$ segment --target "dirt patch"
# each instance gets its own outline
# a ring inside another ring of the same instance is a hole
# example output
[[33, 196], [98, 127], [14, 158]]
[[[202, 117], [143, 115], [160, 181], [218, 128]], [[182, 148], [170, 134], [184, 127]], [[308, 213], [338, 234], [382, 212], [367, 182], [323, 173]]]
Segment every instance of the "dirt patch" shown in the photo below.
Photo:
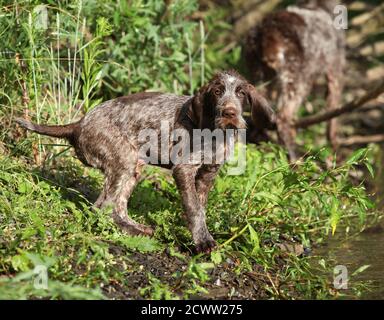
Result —
[[[130, 259], [132, 262], [133, 271], [128, 275], [124, 284], [115, 282], [111, 282], [103, 288], [103, 292], [109, 299], [142, 299], [146, 298], [140, 291], [144, 288], [151, 285], [148, 276], [149, 273], [158, 279], [180, 298], [183, 298], [183, 293], [188, 287], [188, 278], [181, 276], [177, 276], [176, 273], [183, 274], [187, 269], [191, 257], [187, 257], [187, 262], [171, 255], [165, 250], [164, 252], [147, 254], [139, 253], [132, 253]], [[254, 265], [252, 272], [246, 271], [237, 271], [239, 266], [233, 261], [228, 258], [225, 262], [207, 271], [209, 278], [204, 284], [199, 283], [207, 290], [207, 293], [197, 293], [189, 296], [190, 299], [264, 299], [268, 297], [265, 286], [269, 280], [261, 266]], [[112, 248], [115, 252], [118, 248]]]

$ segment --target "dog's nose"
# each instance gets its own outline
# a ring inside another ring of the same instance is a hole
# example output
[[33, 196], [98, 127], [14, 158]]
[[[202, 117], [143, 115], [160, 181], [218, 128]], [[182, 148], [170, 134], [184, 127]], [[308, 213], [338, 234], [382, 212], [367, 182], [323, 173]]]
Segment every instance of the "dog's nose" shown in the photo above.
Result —
[[236, 110], [233, 108], [226, 108], [228, 109], [224, 109], [222, 114], [224, 118], [232, 119], [236, 117]]

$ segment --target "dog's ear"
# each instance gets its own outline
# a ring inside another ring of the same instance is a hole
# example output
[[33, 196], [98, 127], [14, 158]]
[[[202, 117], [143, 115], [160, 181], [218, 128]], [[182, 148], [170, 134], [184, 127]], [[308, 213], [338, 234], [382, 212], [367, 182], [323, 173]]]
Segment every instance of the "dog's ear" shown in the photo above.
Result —
[[187, 112], [188, 116], [192, 121], [198, 128], [201, 128], [202, 116], [203, 111], [204, 95], [201, 88], [195, 95], [192, 99], [190, 108], [189, 108]]
[[[188, 111], [188, 115], [194, 124], [200, 129], [209, 128], [213, 127], [214, 115], [214, 108], [211, 107], [212, 101], [210, 94], [211, 86], [212, 85], [208, 84], [199, 89], [193, 98], [191, 104], [191, 106]], [[213, 118], [211, 117], [213, 114]]]
[[275, 122], [275, 113], [269, 103], [257, 90], [253, 85], [249, 84], [248, 83], [246, 91], [247, 98], [251, 109], [251, 115], [252, 121], [256, 128], [260, 128], [273, 129]]

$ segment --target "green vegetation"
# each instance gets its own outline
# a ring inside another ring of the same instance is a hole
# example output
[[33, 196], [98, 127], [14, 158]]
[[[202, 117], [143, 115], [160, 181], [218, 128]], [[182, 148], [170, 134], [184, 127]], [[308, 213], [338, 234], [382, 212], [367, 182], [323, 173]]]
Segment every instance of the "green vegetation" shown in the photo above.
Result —
[[[85, 113], [102, 100], [142, 90], [157, 90], [188, 94], [201, 85], [215, 70], [239, 63], [240, 53], [238, 44], [228, 47], [218, 35], [230, 32], [230, 26], [221, 19], [226, 12], [219, 10], [208, 11], [203, 23], [193, 16], [198, 7], [197, 1], [186, 0], [170, 1], [83, 1], [47, 2], [32, 1], [0, 1], [0, 40], [2, 44], [0, 61], [0, 299], [52, 298], [59, 299], [138, 298], [165, 299], [201, 297], [218, 298], [236, 297], [273, 299], [334, 298], [343, 295], [332, 286], [333, 263], [305, 253], [302, 248], [319, 246], [337, 230], [349, 234], [360, 231], [371, 221], [378, 217], [362, 183], [351, 183], [350, 175], [357, 167], [366, 166], [368, 172], [373, 172], [368, 150], [362, 149], [352, 154], [344, 164], [325, 169], [320, 166], [330, 154], [327, 148], [308, 146], [323, 127], [317, 127], [304, 138], [306, 145], [313, 150], [303, 163], [291, 170], [282, 148], [271, 144], [247, 147], [247, 172], [240, 176], [227, 176], [225, 167], [221, 172], [210, 195], [207, 212], [208, 226], [220, 247], [210, 255], [193, 256], [191, 252], [192, 240], [183, 220], [180, 199], [169, 172], [149, 167], [129, 202], [129, 214], [139, 222], [156, 226], [154, 238], [126, 236], [116, 227], [108, 212], [90, 210], [101, 186], [102, 177], [99, 172], [82, 166], [68, 146], [59, 141], [24, 133], [13, 122], [14, 116], [27, 116], [39, 122], [66, 123]], [[47, 289], [35, 288], [36, 266], [46, 266], [49, 280]], [[296, 253], [281, 248], [288, 245], [301, 249]], [[44, 27], [44, 12], [48, 12], [48, 25]], [[361, 288], [357, 287], [351, 291], [356, 296]]]
[[[95, 212], [90, 210], [91, 205], [82, 194], [88, 194], [91, 201], [101, 185], [101, 175], [94, 170], [84, 168], [78, 161], [64, 158], [52, 167], [31, 169], [26, 161], [3, 155], [0, 160], [1, 255], [0, 270], [2, 275], [0, 283], [0, 297], [7, 298], [45, 297], [58, 298], [98, 298], [102, 293], [106, 297], [120, 297], [115, 290], [131, 290], [126, 297], [173, 298], [187, 298], [197, 294], [208, 294], [215, 281], [223, 275], [217, 273], [226, 264], [226, 272], [241, 277], [257, 277], [258, 290], [248, 289], [243, 296], [287, 298], [293, 297], [326, 298], [337, 294], [323, 275], [331, 275], [332, 269], [313, 265], [314, 257], [301, 257], [279, 250], [279, 243], [301, 243], [308, 247], [322, 242], [329, 233], [339, 225], [356, 232], [363, 227], [372, 206], [361, 185], [356, 187], [349, 182], [348, 173], [359, 160], [364, 160], [365, 151], [359, 151], [344, 165], [328, 171], [321, 170], [312, 156], [294, 171], [289, 168], [284, 152], [271, 144], [258, 148], [248, 147], [247, 172], [241, 176], [226, 176], [224, 169], [211, 194], [208, 209], [208, 225], [221, 247], [209, 256], [191, 258], [189, 251], [193, 243], [181, 217], [182, 211], [175, 186], [168, 174], [152, 168], [146, 171], [146, 176], [134, 192], [129, 207], [130, 214], [140, 222], [156, 226], [155, 238], [131, 237], [123, 234], [115, 225], [107, 212]], [[47, 266], [49, 274], [49, 291], [35, 290], [32, 285], [33, 269], [38, 265]], [[229, 290], [233, 286], [233, 295], [237, 295], [237, 287], [228, 283]], [[143, 280], [137, 283], [132, 280], [138, 277]]]

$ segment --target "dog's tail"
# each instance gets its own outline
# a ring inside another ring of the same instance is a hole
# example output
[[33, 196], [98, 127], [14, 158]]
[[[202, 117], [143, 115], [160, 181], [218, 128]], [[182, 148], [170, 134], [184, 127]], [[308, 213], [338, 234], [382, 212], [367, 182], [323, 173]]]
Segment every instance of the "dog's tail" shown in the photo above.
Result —
[[78, 122], [65, 125], [52, 126], [50, 125], [42, 125], [36, 124], [24, 119], [20, 118], [16, 118], [15, 121], [20, 125], [28, 130], [41, 134], [53, 137], [70, 139], [73, 137], [75, 129], [78, 127]]

